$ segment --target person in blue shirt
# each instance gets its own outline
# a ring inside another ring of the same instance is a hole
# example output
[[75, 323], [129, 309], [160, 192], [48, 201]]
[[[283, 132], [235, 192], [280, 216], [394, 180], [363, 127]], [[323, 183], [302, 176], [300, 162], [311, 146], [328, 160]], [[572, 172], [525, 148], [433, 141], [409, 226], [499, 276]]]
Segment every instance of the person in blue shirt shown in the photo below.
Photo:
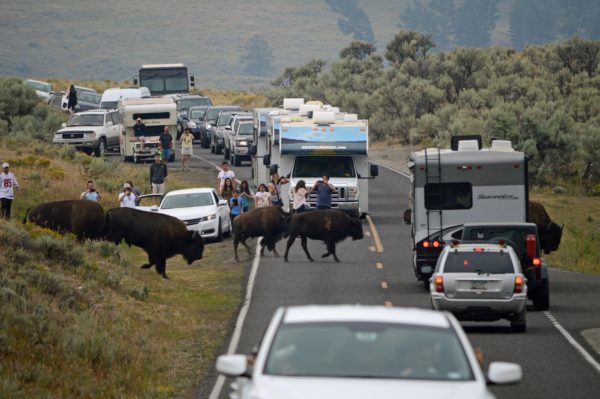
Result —
[[243, 208], [243, 212], [247, 212], [249, 210], [250, 206], [250, 205], [254, 203], [254, 195], [252, 191], [249, 187], [247, 180], [243, 180], [240, 184], [240, 192], [239, 199], [241, 200]]
[[323, 174], [322, 180], [317, 181], [313, 186], [310, 191], [311, 193], [316, 191], [317, 195], [316, 209], [331, 209], [331, 199], [333, 193], [337, 193], [337, 189], [329, 182], [329, 176]]
[[240, 195], [239, 190], [235, 190], [234, 189], [232, 198], [229, 199], [230, 214], [232, 230], [233, 232], [233, 225], [234, 219], [238, 216], [243, 213], [243, 204], [240, 198]]
[[80, 199], [84, 199], [88, 200], [97, 201], [101, 199], [101, 195], [97, 192], [93, 181], [90, 179], [87, 183], [87, 187], [85, 191], [81, 194]]

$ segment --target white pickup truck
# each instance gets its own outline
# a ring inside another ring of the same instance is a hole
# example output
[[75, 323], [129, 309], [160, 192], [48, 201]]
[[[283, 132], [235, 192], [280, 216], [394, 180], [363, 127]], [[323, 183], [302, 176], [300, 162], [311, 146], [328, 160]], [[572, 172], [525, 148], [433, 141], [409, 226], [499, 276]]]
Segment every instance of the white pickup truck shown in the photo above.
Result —
[[75, 146], [77, 149], [96, 156], [102, 156], [109, 149], [114, 149], [119, 150], [122, 126], [119, 114], [117, 110], [92, 110], [73, 114], [68, 121], [61, 129], [54, 133], [53, 144], [67, 144]]

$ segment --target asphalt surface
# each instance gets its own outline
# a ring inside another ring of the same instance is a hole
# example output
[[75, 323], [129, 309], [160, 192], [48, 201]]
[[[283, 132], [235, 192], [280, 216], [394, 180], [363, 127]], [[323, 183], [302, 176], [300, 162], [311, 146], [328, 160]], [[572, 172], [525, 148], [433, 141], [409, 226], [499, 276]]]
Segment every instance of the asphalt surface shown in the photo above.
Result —
[[[309, 240], [309, 250], [316, 262], [311, 263], [306, 258], [297, 239], [291, 250], [288, 263], [270, 253], [261, 258], [247, 315], [241, 331], [241, 337], [236, 352], [247, 354], [258, 343], [274, 311], [280, 306], [311, 304], [363, 304], [430, 308], [428, 295], [416, 280], [412, 271], [410, 227], [402, 223], [402, 211], [407, 207], [408, 179], [396, 172], [380, 167], [380, 176], [370, 182], [370, 201], [372, 221], [380, 236], [383, 250], [378, 253], [368, 222], [363, 223], [365, 235], [364, 240], [354, 241], [348, 239], [337, 245], [337, 253], [342, 263], [335, 263], [332, 258], [321, 259], [320, 255], [326, 252], [324, 243]], [[581, 331], [600, 327], [600, 277], [551, 269], [551, 312], [536, 312], [528, 305], [526, 334], [512, 334], [507, 320], [491, 323], [462, 323], [474, 347], [479, 345], [484, 351], [487, 363], [494, 361], [507, 361], [519, 363], [523, 369], [523, 381], [517, 385], [491, 387], [497, 398], [600, 398], [600, 357], [581, 335]], [[192, 167], [206, 169], [209, 161], [218, 166], [224, 158], [196, 146]], [[198, 388], [197, 398], [208, 398], [217, 378], [214, 372]], [[596, 364], [596, 369], [553, 324], [551, 318], [555, 319]], [[243, 166], [233, 168], [239, 180], [247, 179], [251, 182], [249, 162], [244, 162]], [[227, 379], [218, 398], [228, 398], [230, 379]], [[277, 244], [281, 256], [285, 250], [285, 240]], [[241, 248], [241, 257], [251, 257]], [[179, 160], [170, 167], [177, 168]]]

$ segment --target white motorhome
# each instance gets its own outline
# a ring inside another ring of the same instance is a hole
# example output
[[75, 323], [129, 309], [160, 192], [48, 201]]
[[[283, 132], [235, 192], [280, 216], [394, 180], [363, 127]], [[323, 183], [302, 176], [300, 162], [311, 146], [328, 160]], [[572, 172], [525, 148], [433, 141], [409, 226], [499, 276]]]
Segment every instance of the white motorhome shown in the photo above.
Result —
[[489, 222], [526, 222], [528, 209], [528, 180], [527, 159], [524, 153], [515, 151], [510, 141], [494, 140], [490, 148], [482, 148], [480, 136], [454, 136], [452, 140], [451, 149], [428, 148], [411, 154], [408, 164], [411, 174], [411, 196], [410, 200], [413, 247], [414, 254], [413, 265], [415, 276], [427, 287], [438, 258], [445, 244], [455, 239], [460, 239], [461, 226], [466, 223]]
[[100, 109], [117, 109], [119, 100], [147, 98], [151, 96], [149, 89], [145, 87], [140, 87], [138, 88], [112, 88], [105, 90], [103, 94], [100, 103]]
[[[162, 133], [165, 127], [168, 127], [170, 132], [176, 132], [177, 116], [176, 105], [172, 98], [168, 97], [162, 97], [158, 98], [151, 98], [120, 100], [117, 104], [123, 125], [123, 129], [120, 139], [120, 144], [121, 154], [125, 162], [129, 161], [136, 162], [152, 159], [159, 149], [159, 137]], [[142, 118], [145, 128], [143, 135], [136, 136], [133, 129], [138, 117]], [[171, 161], [175, 159], [171, 156]]]
[[269, 180], [268, 170], [263, 163], [264, 156], [268, 153], [268, 149], [267, 120], [270, 112], [278, 110], [275, 108], [257, 108], [253, 110], [253, 122], [254, 126], [253, 141], [253, 145], [250, 151], [252, 155], [251, 163], [253, 182], [254, 186], [258, 187], [260, 183], [265, 183]]

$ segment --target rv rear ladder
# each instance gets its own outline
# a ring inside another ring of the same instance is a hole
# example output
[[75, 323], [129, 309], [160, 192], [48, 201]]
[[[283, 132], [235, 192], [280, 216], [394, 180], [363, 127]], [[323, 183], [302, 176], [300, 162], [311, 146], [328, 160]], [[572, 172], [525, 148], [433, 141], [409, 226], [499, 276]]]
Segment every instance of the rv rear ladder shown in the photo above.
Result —
[[437, 214], [439, 218], [439, 222], [440, 240], [443, 226], [442, 220], [443, 214], [443, 204], [444, 202], [442, 186], [442, 178], [441, 157], [439, 148], [434, 149], [434, 151], [428, 151], [432, 149], [425, 149], [425, 169], [426, 185], [430, 184], [427, 194], [429, 202], [429, 207], [426, 211], [427, 219], [427, 237], [431, 237], [431, 214]]

